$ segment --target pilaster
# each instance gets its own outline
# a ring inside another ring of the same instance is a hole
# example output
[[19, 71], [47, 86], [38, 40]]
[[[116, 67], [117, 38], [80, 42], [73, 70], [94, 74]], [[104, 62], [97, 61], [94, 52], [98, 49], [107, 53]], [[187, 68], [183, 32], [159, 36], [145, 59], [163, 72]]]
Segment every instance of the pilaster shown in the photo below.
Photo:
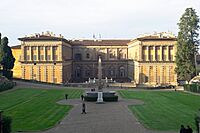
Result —
[[54, 59], [54, 55], [53, 46], [50, 47], [51, 55], [51, 61], [55, 60]]
[[47, 59], [47, 53], [46, 46], [44, 46], [44, 61], [48, 60]]
[[33, 80], [33, 66], [30, 66], [30, 79]]
[[20, 60], [23, 61], [24, 61], [25, 58], [24, 57], [26, 56], [25, 52], [26, 48], [25, 50], [23, 45], [21, 48], [22, 48], [21, 51], [22, 51], [22, 55], [19, 57], [21, 57]]
[[169, 80], [170, 76], [169, 78], [170, 74], [170, 66], [166, 66], [166, 83], [170, 83], [170, 78]]
[[55, 82], [54, 79], [54, 66], [52, 66], [52, 70], [51, 75], [53, 84]]
[[154, 76], [153, 74], [154, 79], [153, 82], [156, 83], [157, 81], [157, 72], [156, 68], [157, 70], [156, 66], [153, 66], [153, 72]]
[[160, 73], [160, 82], [162, 85], [163, 81], [163, 66], [161, 66]]
[[48, 81], [47, 78], [48, 78], [47, 75], [48, 77], [47, 70], [47, 66], [44, 66], [44, 81], [47, 82]]
[[31, 46], [29, 47], [30, 51], [30, 61], [32, 61], [32, 47]]
[[153, 61], [156, 61], [156, 48], [157, 47], [153, 46]]
[[163, 61], [163, 46], [160, 46], [160, 61]]
[[166, 61], [169, 61], [169, 46], [166, 46], [167, 49], [166, 52], [167, 50], [166, 55]]
[[39, 46], [36, 47], [37, 54], [36, 52], [37, 56], [37, 59], [35, 60], [39, 61]]
[[147, 46], [147, 54], [146, 61], [150, 61], [150, 46]]
[[23, 65], [21, 68], [22, 79], [25, 79], [25, 67]]
[[41, 81], [40, 78], [40, 66], [37, 66], [37, 80], [40, 81]]
[[143, 61], [142, 56], [142, 45], [140, 43], [139, 48], [139, 61]]

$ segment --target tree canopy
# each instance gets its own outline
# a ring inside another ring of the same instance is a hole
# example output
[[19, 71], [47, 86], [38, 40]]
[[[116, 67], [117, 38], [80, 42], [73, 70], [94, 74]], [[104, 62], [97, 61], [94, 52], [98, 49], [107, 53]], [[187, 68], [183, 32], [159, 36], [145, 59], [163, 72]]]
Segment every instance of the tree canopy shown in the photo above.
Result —
[[191, 8], [187, 8], [185, 11], [185, 12], [180, 19], [180, 22], [178, 23], [179, 29], [177, 40], [177, 44], [176, 61], [176, 66], [177, 66], [175, 70], [178, 76], [178, 79], [185, 80], [189, 81], [194, 75], [195, 77], [195, 57], [198, 51], [199, 42], [198, 38], [199, 34], [198, 35], [199, 27], [199, 18], [196, 13], [195, 9]]
[[1, 40], [0, 43], [0, 64], [2, 69], [7, 71], [13, 69], [14, 65], [15, 59], [13, 56], [11, 49], [8, 45], [8, 39], [9, 38], [5, 37], [1, 39], [1, 35], [0, 33], [0, 40]]

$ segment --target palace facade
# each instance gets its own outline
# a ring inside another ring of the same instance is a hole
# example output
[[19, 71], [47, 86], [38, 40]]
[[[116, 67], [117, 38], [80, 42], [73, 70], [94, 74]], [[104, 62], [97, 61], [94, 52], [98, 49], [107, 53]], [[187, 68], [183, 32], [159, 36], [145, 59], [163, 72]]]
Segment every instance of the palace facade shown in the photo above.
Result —
[[136, 84], [153, 85], [163, 85], [161, 84], [170, 85], [177, 85], [177, 77], [174, 71], [175, 67], [175, 57], [176, 49], [175, 45], [176, 41], [176, 37], [171, 34], [163, 32], [150, 35], [144, 35], [132, 40], [104, 40], [100, 39], [86, 40], [67, 40], [61, 35], [56, 37], [53, 33], [47, 32], [48, 33], [37, 34], [20, 38], [21, 44], [17, 46], [12, 47], [13, 54], [16, 59], [15, 66], [13, 70], [13, 77], [28, 80], [34, 80], [44, 82], [62, 84], [70, 82], [83, 82], [91, 78], [97, 78], [98, 73], [97, 68], [98, 64], [97, 63], [99, 56], [101, 57], [103, 70], [102, 73], [103, 78], [111, 78], [119, 82], [132, 82]]

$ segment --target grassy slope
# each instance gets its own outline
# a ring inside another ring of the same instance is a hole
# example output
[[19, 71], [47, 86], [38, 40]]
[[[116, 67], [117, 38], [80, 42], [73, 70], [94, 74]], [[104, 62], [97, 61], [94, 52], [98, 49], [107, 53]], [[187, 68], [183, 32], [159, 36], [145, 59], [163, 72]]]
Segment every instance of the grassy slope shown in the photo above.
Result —
[[139, 99], [144, 101], [144, 105], [128, 106], [139, 119], [143, 124], [145, 127], [156, 130], [177, 130], [179, 129], [181, 124], [187, 125], [191, 125], [193, 129], [196, 129], [194, 122], [194, 117], [200, 107], [200, 96], [197, 96], [190, 94], [182, 92], [173, 92], [143, 91], [119, 91], [120, 95], [124, 98], [133, 99]]
[[49, 128], [53, 126], [61, 120], [65, 115], [72, 107], [73, 106], [65, 105], [59, 105], [55, 103], [60, 100], [66, 98], [63, 96], [67, 93], [69, 98], [79, 98], [83, 91], [75, 89], [57, 90], [50, 89], [52, 90], [34, 89], [16, 89], [18, 90], [11, 91], [4, 93], [0, 93], [0, 110], [4, 110], [4, 114], [12, 117], [13, 121], [12, 125], [13, 131], [28, 131], [43, 130]]

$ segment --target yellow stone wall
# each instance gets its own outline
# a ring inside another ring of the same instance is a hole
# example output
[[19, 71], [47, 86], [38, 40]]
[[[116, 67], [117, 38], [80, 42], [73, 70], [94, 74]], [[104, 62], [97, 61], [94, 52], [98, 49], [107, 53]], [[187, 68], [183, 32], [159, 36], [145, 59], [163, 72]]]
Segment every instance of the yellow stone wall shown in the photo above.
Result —
[[44, 40], [37, 40], [33, 41], [22, 41], [21, 44], [21, 53], [22, 57], [20, 61], [22, 63], [18, 65], [15, 66], [17, 66], [21, 65], [21, 78], [27, 80], [34, 80], [44, 82], [61, 84], [66, 82], [70, 80], [71, 78], [71, 68], [72, 64], [71, 60], [72, 56], [72, 50], [71, 46], [67, 43], [62, 41]]
[[21, 49], [19, 48], [16, 48], [12, 49], [12, 51], [13, 55], [15, 59], [15, 61], [13, 71], [13, 77], [16, 78], [21, 78], [21, 65], [19, 61], [21, 56]]
[[[127, 52], [128, 54], [128, 51], [127, 46], [74, 46], [73, 49], [73, 56], [75, 59], [76, 54], [81, 54], [82, 58], [82, 60], [96, 60], [98, 59], [98, 55], [101, 55], [102, 59], [105, 60], [118, 60], [119, 58], [123, 60], [123, 59], [127, 59], [128, 57]], [[89, 54], [89, 58], [87, 58], [87, 54]]]
[[177, 76], [174, 70], [176, 66], [175, 61], [175, 55], [176, 49], [175, 45], [176, 41], [173, 39], [164, 40], [160, 39], [144, 40], [138, 40], [136, 39], [129, 43], [128, 46], [129, 59], [133, 59], [133, 63], [129, 61], [128, 66], [129, 64], [129, 68], [132, 68], [134, 65], [133, 69], [130, 69], [129, 73], [133, 73], [132, 74], [128, 74], [133, 78], [135, 83], [138, 84], [163, 85], [162, 84], [168, 85], [167, 84], [177, 85]]
[[[15, 66], [13, 70], [14, 72], [13, 74], [15, 78], [20, 78], [28, 80], [34, 80], [44, 82], [52, 83], [56, 83], [60, 84], [70, 82], [72, 78], [76, 78], [78, 68], [81, 68], [82, 78], [91, 78], [91, 75], [93, 75], [93, 79], [97, 73], [97, 60], [100, 54], [103, 61], [103, 76], [110, 78], [120, 78], [127, 77], [137, 84], [155, 85], [162, 84], [170, 84], [177, 85], [177, 76], [174, 70], [176, 66], [175, 63], [175, 56], [176, 50], [175, 43], [176, 43], [175, 39], [160, 39], [148, 39], [144, 40], [136, 39], [131, 41], [127, 46], [110, 45], [103, 46], [93, 45], [73, 46], [69, 44], [65, 41], [59, 40], [45, 40], [23, 41], [21, 43], [21, 48], [14, 48], [12, 49], [14, 57], [16, 58]], [[81, 54], [81, 61], [75, 59], [77, 54]], [[126, 74], [122, 74], [123, 71]]]

